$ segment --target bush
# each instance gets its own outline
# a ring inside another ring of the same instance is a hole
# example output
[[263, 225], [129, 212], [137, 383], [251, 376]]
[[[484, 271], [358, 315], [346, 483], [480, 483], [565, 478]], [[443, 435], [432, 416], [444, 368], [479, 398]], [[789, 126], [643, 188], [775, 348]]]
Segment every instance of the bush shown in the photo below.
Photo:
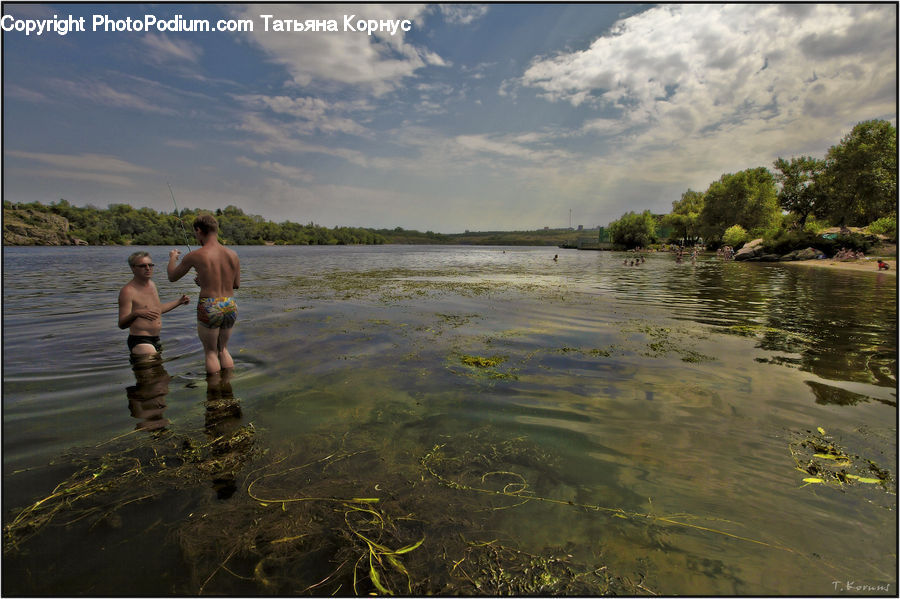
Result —
[[892, 242], [897, 243], [897, 226], [896, 217], [890, 216], [881, 218], [875, 221], [868, 226], [867, 229], [869, 233], [877, 235], [883, 235], [889, 238]]
[[746, 242], [748, 239], [747, 231], [739, 225], [733, 225], [724, 232], [722, 239], [722, 243], [735, 248]]

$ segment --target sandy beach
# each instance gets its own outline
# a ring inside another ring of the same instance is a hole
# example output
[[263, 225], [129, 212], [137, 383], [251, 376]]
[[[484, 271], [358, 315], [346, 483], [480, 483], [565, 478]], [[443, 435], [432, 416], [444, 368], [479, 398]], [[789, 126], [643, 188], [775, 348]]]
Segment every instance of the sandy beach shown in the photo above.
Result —
[[862, 271], [885, 274], [895, 276], [897, 271], [897, 259], [889, 259], [884, 261], [889, 265], [889, 270], [885, 271], [883, 270], [879, 271], [877, 265], [877, 259], [868, 259], [848, 261], [836, 261], [832, 259], [796, 261], [783, 262], [783, 264], [798, 265], [819, 268], [826, 268], [844, 270]]

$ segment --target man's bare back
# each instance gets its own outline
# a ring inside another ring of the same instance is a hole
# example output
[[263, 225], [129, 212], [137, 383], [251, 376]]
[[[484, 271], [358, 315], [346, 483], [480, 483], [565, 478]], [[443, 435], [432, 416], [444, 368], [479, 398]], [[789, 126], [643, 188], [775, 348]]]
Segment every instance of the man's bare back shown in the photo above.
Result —
[[238, 314], [236, 300], [232, 297], [235, 290], [240, 287], [240, 264], [237, 253], [218, 242], [218, 223], [212, 215], [199, 215], [194, 222], [194, 234], [202, 247], [187, 254], [178, 262], [180, 252], [177, 248], [170, 251], [167, 272], [170, 281], [177, 281], [193, 267], [197, 275], [195, 280], [200, 287], [197, 311], [198, 335], [203, 346], [207, 373], [213, 374], [233, 367], [233, 360], [226, 347]]
[[207, 244], [185, 256], [181, 263], [195, 269], [201, 297], [229, 297], [233, 295], [235, 288], [239, 287], [239, 261], [236, 252], [216, 242]]

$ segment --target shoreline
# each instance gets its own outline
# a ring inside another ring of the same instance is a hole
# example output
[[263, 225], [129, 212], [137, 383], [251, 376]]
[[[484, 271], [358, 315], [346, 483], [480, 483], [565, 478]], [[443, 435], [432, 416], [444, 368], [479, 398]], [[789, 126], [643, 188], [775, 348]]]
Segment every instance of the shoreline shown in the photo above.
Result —
[[786, 264], [797, 265], [816, 268], [826, 268], [828, 269], [878, 273], [896, 276], [897, 270], [897, 259], [887, 259], [883, 260], [891, 267], [886, 271], [877, 269], [877, 264], [876, 260], [835, 261], [832, 259], [813, 259], [815, 260], [791, 261], [781, 262], [781, 264]]

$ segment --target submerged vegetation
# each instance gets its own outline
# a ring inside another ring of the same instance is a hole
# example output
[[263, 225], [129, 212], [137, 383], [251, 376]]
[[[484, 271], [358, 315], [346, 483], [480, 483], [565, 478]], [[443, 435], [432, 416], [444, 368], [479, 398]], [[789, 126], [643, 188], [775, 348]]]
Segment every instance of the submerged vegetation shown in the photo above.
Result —
[[[435, 448], [417, 461], [389, 459], [364, 428], [351, 435], [306, 437], [300, 446], [278, 451], [244, 449], [244, 464], [239, 473], [238, 491], [229, 501], [199, 505], [187, 516], [168, 524], [191, 574], [171, 589], [176, 594], [412, 595], [553, 594], [655, 594], [645, 581], [646, 572], [615, 573], [601, 562], [600, 545], [587, 551], [573, 547], [526, 548], [513, 538], [497, 539], [488, 532], [496, 515], [523, 504], [532, 494], [525, 476], [535, 476], [545, 491], [551, 494], [555, 479], [553, 457], [522, 439], [500, 441], [489, 430], [476, 431], [439, 450]], [[173, 432], [163, 430], [129, 444], [122, 438], [68, 457], [78, 470], [45, 498], [24, 509], [4, 528], [4, 558], [14, 562], [27, 555], [30, 540], [39, 535], [67, 535], [113, 522], [116, 529], [128, 532], [137, 513], [125, 509], [175, 490], [189, 491], [211, 475], [204, 466], [209, 460], [195, 455], [196, 443]], [[503, 477], [516, 482], [501, 484], [512, 500], [488, 498], [457, 485], [448, 487], [446, 477], [463, 472], [483, 471], [481, 481], [495, 486]]]

